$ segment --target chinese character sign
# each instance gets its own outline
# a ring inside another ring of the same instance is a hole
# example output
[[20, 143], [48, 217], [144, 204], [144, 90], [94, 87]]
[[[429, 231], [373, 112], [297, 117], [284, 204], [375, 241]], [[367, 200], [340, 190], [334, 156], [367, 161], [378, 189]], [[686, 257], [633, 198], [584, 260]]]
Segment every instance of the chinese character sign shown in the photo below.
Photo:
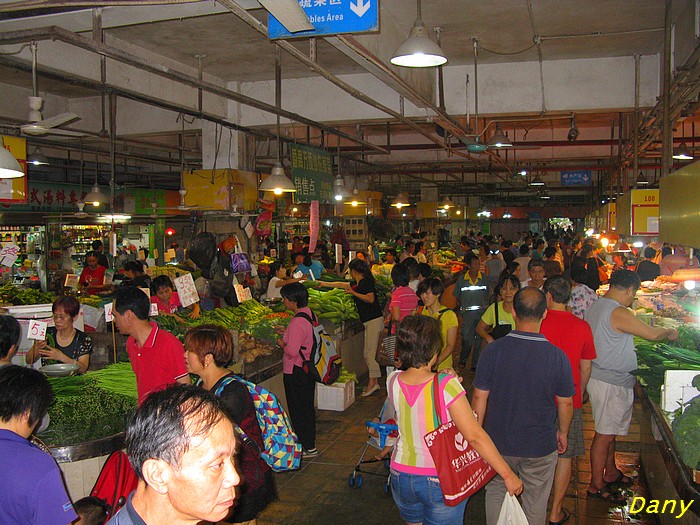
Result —
[[174, 283], [177, 290], [181, 305], [187, 307], [199, 301], [200, 299], [197, 292], [192, 275], [189, 273], [175, 279]]
[[309, 203], [316, 200], [322, 203], [329, 203], [333, 201], [333, 167], [332, 156], [324, 150], [294, 144], [290, 146], [292, 165], [291, 172], [294, 183], [297, 190], [294, 196], [294, 201], [298, 203]]
[[14, 244], [7, 244], [0, 249], [0, 264], [7, 267], [12, 267], [17, 259], [19, 254], [19, 247]]

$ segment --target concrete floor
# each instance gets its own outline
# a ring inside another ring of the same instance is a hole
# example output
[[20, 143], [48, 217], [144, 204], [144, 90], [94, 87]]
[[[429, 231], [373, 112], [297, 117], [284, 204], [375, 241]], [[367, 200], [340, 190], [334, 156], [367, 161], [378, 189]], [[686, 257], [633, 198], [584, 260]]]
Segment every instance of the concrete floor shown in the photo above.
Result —
[[[353, 472], [367, 439], [364, 422], [378, 415], [385, 397], [385, 389], [368, 398], [358, 397], [353, 405], [344, 412], [319, 411], [317, 421], [317, 447], [321, 453], [315, 458], [303, 461], [301, 470], [275, 475], [280, 499], [268, 507], [258, 518], [258, 525], [286, 524], [331, 524], [335, 525], [356, 524], [398, 525], [403, 523], [390, 495], [385, 493], [387, 471], [381, 462], [363, 466], [380, 476], [364, 474], [361, 488], [348, 486], [348, 478]], [[601, 501], [586, 498], [587, 485], [590, 478], [590, 462], [587, 454], [575, 461], [570, 488], [563, 506], [572, 512], [567, 524], [619, 525], [624, 524], [651, 525], [656, 523], [650, 515], [629, 515], [629, 507], [610, 507]], [[639, 462], [639, 426], [634, 420], [630, 434], [620, 441], [618, 447], [618, 466], [627, 474], [637, 474]], [[468, 501], [463, 524], [485, 524], [484, 490]], [[584, 407], [584, 431], [587, 452], [593, 435], [593, 423], [590, 406]], [[646, 495], [646, 489], [636, 483], [630, 490], [629, 495]], [[471, 374], [466, 372], [464, 383], [467, 389], [471, 383]], [[377, 450], [369, 448], [367, 458], [373, 457], [370, 451]]]

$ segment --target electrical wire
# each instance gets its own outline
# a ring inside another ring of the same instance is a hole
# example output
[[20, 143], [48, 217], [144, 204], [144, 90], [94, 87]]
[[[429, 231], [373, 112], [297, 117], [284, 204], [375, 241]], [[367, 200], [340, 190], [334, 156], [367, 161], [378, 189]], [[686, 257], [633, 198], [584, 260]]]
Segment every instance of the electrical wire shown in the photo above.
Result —
[[542, 41], [538, 34], [535, 23], [533, 9], [531, 0], [526, 0], [528, 9], [528, 13], [533, 33], [533, 38], [534, 42], [537, 47], [538, 58], [540, 74], [541, 92], [542, 103], [541, 110], [542, 115], [546, 115], [545, 90], [544, 85], [543, 58], [541, 46]]
[[13, 52], [0, 52], [0, 55], [7, 56], [17, 55], [21, 53], [24, 49], [31, 46], [33, 44], [29, 43], [26, 43], [21, 46], [17, 51]]
[[501, 52], [490, 50], [479, 45], [479, 49], [487, 52], [492, 54], [504, 56], [512, 56], [524, 53], [528, 51], [539, 44], [536, 42], [522, 50], [514, 52]]

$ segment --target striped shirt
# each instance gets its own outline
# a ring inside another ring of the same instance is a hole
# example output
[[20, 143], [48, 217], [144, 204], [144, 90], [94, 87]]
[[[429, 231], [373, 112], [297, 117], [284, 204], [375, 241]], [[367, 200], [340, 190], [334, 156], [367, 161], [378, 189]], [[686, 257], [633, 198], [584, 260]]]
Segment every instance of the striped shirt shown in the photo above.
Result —
[[[432, 458], [423, 438], [438, 427], [435, 415], [435, 410], [433, 396], [433, 379], [419, 385], [411, 385], [401, 382], [401, 371], [396, 371], [390, 375], [387, 381], [388, 387], [388, 397], [394, 408], [399, 429], [399, 438], [392, 454], [391, 467], [397, 471], [412, 474], [430, 476], [436, 476], [437, 472]], [[462, 385], [456, 377], [441, 373], [439, 383], [445, 405], [442, 409], [443, 423], [451, 420], [448, 410], [452, 403], [461, 396], [466, 395]]]

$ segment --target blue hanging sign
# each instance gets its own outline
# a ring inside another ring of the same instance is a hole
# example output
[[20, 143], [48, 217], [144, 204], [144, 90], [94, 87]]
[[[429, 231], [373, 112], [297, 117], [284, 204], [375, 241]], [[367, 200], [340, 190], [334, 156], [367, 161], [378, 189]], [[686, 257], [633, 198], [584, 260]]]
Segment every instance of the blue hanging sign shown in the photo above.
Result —
[[561, 182], [562, 186], [590, 186], [592, 181], [592, 172], [589, 170], [573, 170], [569, 171], [561, 171]]
[[375, 32], [379, 31], [379, 0], [297, 0], [315, 29], [310, 31], [305, 31], [294, 33], [289, 32], [274, 16], [268, 14], [268, 35], [270, 39], [280, 39], [303, 38], [349, 33]]

